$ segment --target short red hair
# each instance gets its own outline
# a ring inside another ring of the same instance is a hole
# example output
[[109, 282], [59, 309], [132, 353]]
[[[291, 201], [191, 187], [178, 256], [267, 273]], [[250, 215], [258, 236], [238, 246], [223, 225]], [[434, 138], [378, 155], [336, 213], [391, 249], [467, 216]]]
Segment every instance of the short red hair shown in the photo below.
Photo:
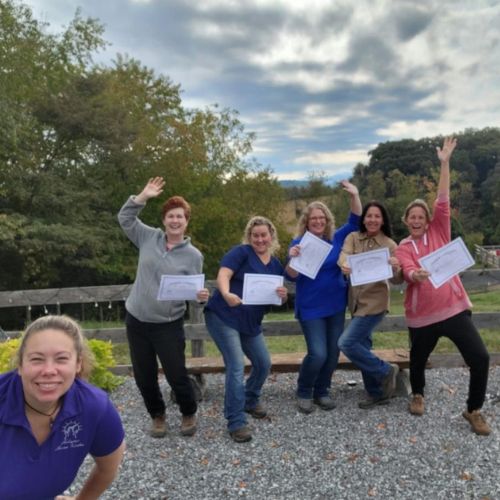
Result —
[[161, 214], [163, 220], [165, 216], [170, 210], [178, 208], [182, 208], [184, 210], [184, 214], [187, 220], [189, 220], [191, 213], [191, 208], [188, 202], [181, 196], [173, 196], [166, 200], [162, 207]]

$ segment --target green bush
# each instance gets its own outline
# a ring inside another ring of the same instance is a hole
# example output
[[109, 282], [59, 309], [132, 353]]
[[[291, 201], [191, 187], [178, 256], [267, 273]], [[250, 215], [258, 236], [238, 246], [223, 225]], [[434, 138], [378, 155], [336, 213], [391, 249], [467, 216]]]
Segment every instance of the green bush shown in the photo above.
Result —
[[[111, 342], [94, 339], [87, 341], [93, 357], [93, 367], [89, 381], [94, 385], [107, 391], [111, 391], [123, 383], [124, 378], [116, 375], [107, 369], [116, 365], [113, 355]], [[21, 339], [17, 338], [8, 340], [4, 342], [0, 342], [0, 373], [6, 372], [15, 368], [15, 355], [18, 349]]]
[[20, 343], [20, 338], [12, 339], [0, 343], [0, 373], [3, 373], [13, 369], [15, 365], [14, 359]]
[[112, 345], [111, 341], [105, 341], [94, 339], [89, 339], [88, 343], [94, 358], [93, 368], [90, 377], [90, 382], [95, 385], [107, 391], [111, 391], [123, 383], [124, 377], [117, 376], [107, 369], [116, 365], [112, 350]]

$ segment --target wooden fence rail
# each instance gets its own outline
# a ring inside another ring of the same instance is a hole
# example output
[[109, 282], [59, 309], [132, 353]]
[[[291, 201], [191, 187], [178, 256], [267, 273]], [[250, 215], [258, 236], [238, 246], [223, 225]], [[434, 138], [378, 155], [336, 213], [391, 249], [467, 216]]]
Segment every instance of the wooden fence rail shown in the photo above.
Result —
[[[0, 292], [0, 308], [15, 307], [25, 307], [27, 311], [27, 320], [29, 320], [32, 306], [40, 306], [82, 303], [107, 303], [125, 301], [128, 296], [132, 285], [118, 285], [31, 290]], [[205, 353], [204, 342], [210, 339], [202, 317], [202, 309], [198, 306], [189, 304], [189, 319], [185, 325], [186, 338], [191, 344], [191, 353], [193, 357], [203, 357]], [[488, 269], [481, 270], [468, 270], [461, 275], [464, 284], [468, 290], [483, 290], [499, 286], [500, 280], [500, 270]], [[284, 321], [264, 321], [263, 326], [264, 335], [269, 337], [303, 335], [300, 326], [294, 319]], [[92, 329], [85, 330], [86, 337], [112, 341], [117, 343], [126, 342], [125, 327], [118, 328]], [[500, 323], [500, 312], [474, 313], [474, 322], [478, 328], [492, 329], [497, 328]], [[406, 331], [406, 324], [403, 316], [388, 315], [382, 322], [376, 330], [380, 332], [389, 332]], [[20, 331], [3, 332], [0, 328], [0, 340], [20, 336]], [[288, 283], [290, 293], [294, 295], [294, 284]], [[215, 285], [215, 281], [207, 281], [207, 286], [212, 289]], [[500, 361], [500, 354], [496, 353], [493, 357], [496, 363]]]

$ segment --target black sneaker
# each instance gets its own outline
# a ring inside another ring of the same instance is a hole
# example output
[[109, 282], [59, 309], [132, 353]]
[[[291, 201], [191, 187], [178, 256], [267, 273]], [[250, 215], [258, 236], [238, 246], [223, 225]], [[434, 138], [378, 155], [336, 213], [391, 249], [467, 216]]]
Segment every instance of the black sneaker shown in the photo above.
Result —
[[359, 408], [364, 409], [369, 409], [379, 405], [385, 405], [389, 403], [389, 398], [384, 396], [374, 397], [368, 396], [368, 398], [364, 400], [359, 401], [358, 406]]

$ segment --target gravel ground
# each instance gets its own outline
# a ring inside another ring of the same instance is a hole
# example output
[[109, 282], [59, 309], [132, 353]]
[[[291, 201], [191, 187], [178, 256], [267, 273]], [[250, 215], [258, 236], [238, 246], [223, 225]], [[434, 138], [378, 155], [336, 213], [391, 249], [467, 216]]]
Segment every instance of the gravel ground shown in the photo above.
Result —
[[[494, 432], [488, 437], [475, 436], [462, 416], [469, 373], [464, 369], [435, 369], [427, 371], [426, 412], [423, 417], [413, 417], [407, 411], [407, 398], [394, 398], [389, 405], [367, 410], [358, 410], [357, 401], [364, 396], [359, 372], [338, 371], [334, 376], [333, 392], [339, 406], [330, 412], [317, 409], [312, 415], [301, 415], [294, 407], [295, 374], [271, 375], [264, 388], [263, 401], [269, 409], [269, 418], [250, 422], [255, 436], [250, 443], [236, 444], [229, 439], [222, 413], [224, 379], [222, 375], [208, 375], [206, 394], [199, 411], [199, 431], [191, 438], [179, 436], [180, 415], [174, 405], [169, 404], [166, 415], [171, 429], [165, 439], [153, 439], [146, 433], [150, 422], [133, 380], [129, 378], [111, 397], [121, 413], [126, 431], [127, 451], [119, 476], [102, 499], [214, 499], [237, 498], [268, 499], [358, 499], [374, 498], [405, 499], [500, 499], [500, 367], [491, 367], [487, 399], [483, 411]], [[91, 461], [87, 459], [78, 479], [87, 475]], [[357, 382], [354, 386], [348, 385], [347, 380]]]

